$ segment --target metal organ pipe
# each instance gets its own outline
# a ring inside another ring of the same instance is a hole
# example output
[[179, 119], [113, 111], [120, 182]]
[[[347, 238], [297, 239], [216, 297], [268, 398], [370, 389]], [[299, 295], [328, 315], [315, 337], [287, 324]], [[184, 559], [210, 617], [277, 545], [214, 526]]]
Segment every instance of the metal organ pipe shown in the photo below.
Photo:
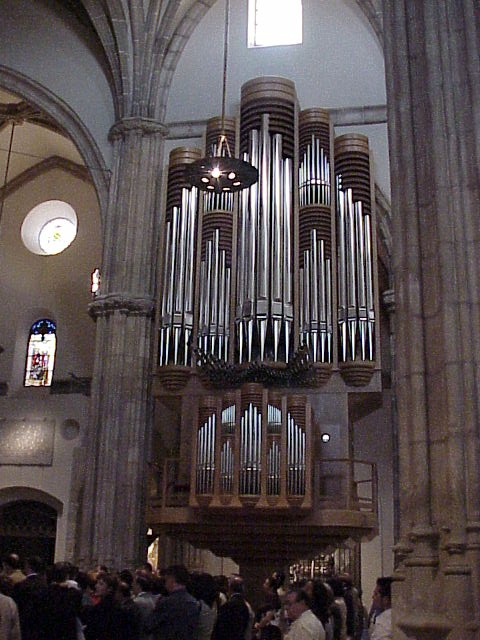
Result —
[[246, 83], [242, 88], [240, 137], [243, 156], [259, 169], [259, 182], [240, 196], [240, 216], [238, 246], [238, 255], [247, 266], [247, 273], [237, 278], [237, 313], [236, 322], [239, 345], [239, 360], [249, 362], [256, 360], [289, 361], [291, 324], [293, 319], [291, 245], [291, 222], [293, 198], [292, 181], [292, 164], [296, 97], [293, 83], [279, 78], [264, 78]]
[[320, 109], [308, 109], [300, 113], [299, 120], [300, 161], [299, 172], [299, 208], [300, 250], [303, 257], [303, 269], [299, 303], [300, 333], [303, 342], [310, 347], [313, 362], [331, 362], [332, 357], [331, 340], [332, 321], [327, 315], [332, 312], [331, 305], [327, 305], [327, 292], [331, 287], [331, 281], [327, 283], [327, 277], [331, 278], [331, 271], [327, 267], [331, 243], [330, 181], [329, 159], [330, 149], [330, 126], [328, 112]]
[[372, 206], [370, 179], [370, 162], [367, 137], [357, 134], [349, 134], [335, 139], [337, 203], [338, 292], [338, 318], [341, 359], [345, 362], [351, 360], [374, 361], [374, 328], [375, 314], [374, 310], [371, 223], [370, 211]]

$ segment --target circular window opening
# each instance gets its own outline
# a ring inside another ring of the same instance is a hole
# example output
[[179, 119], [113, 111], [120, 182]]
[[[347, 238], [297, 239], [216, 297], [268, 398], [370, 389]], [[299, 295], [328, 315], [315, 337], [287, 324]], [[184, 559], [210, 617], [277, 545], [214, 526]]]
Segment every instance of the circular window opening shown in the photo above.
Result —
[[21, 230], [22, 241], [27, 249], [36, 255], [55, 255], [61, 253], [73, 242], [77, 233], [77, 217], [74, 209], [68, 203], [57, 200], [50, 200], [38, 204], [28, 213], [23, 222]]

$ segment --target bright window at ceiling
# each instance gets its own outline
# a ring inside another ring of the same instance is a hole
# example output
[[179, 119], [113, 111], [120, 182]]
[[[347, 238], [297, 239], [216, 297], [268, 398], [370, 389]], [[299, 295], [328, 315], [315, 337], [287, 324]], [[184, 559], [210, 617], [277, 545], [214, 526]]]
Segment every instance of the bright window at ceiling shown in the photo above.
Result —
[[27, 352], [24, 386], [51, 386], [55, 359], [56, 343], [56, 326], [54, 322], [48, 319], [42, 319], [35, 322], [32, 326], [30, 330]]
[[248, 47], [259, 47], [298, 44], [302, 44], [302, 0], [249, 0], [248, 19]]

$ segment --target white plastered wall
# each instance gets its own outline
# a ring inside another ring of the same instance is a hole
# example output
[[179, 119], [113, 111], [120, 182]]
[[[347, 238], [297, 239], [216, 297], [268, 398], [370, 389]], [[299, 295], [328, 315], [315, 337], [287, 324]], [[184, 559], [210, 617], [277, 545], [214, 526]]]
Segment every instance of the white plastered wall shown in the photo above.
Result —
[[[23, 387], [23, 381], [28, 335], [31, 324], [41, 317], [51, 317], [57, 324], [57, 354], [54, 376], [58, 379], [68, 379], [71, 372], [80, 377], [92, 376], [95, 336], [95, 324], [87, 314], [91, 270], [99, 264], [101, 252], [100, 216], [95, 192], [90, 184], [62, 170], [54, 169], [26, 184], [6, 199], [0, 235], [0, 256], [2, 276], [0, 280], [0, 299], [2, 306], [0, 317], [1, 343], [5, 350], [0, 357], [0, 380], [9, 382], [8, 396], [0, 397], [0, 418], [11, 419], [55, 420], [53, 465], [49, 466], [28, 466], [0, 465], [0, 491], [12, 487], [27, 487], [40, 490], [60, 501], [63, 506], [57, 525], [56, 560], [64, 559], [70, 518], [69, 508], [74, 450], [80, 445], [87, 425], [89, 398], [81, 394], [52, 395], [47, 388]], [[30, 253], [21, 242], [20, 231], [24, 217], [33, 206], [47, 199], [65, 200], [75, 208], [78, 219], [78, 231], [76, 241], [62, 253], [55, 256], [40, 256]], [[74, 419], [80, 424], [80, 434], [70, 441], [62, 435], [61, 424], [67, 419]]]

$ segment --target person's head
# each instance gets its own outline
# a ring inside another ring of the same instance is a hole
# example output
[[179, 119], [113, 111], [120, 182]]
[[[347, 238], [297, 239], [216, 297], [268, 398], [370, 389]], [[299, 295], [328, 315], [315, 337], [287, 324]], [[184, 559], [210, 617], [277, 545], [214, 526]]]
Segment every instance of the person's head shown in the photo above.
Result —
[[322, 621], [328, 619], [330, 608], [334, 601], [334, 597], [331, 587], [319, 579], [315, 579], [312, 584], [312, 608], [314, 612]]
[[111, 574], [102, 572], [98, 574], [95, 585], [95, 595], [102, 599], [113, 596], [116, 590], [118, 582], [117, 578]]
[[283, 587], [286, 578], [285, 573], [281, 570], [275, 570], [272, 575], [272, 576], [275, 581], [277, 589]]
[[265, 579], [263, 585], [262, 584], [264, 591], [269, 592], [276, 592], [277, 586], [276, 587], [276, 582], [274, 578], [270, 576]]
[[301, 615], [311, 607], [311, 601], [307, 593], [302, 589], [293, 589], [286, 595], [285, 607], [288, 618], [293, 621], [297, 620]]
[[14, 553], [10, 553], [3, 557], [2, 561], [4, 572], [8, 575], [21, 568], [21, 564], [20, 557]]
[[96, 581], [93, 577], [85, 572], [79, 571], [77, 578], [77, 583], [81, 591], [85, 592], [90, 595], [94, 593], [95, 589], [95, 585]]
[[344, 596], [344, 585], [342, 581], [337, 577], [332, 577], [327, 580], [327, 582], [331, 588], [335, 597], [336, 598], [340, 598]]
[[244, 582], [242, 577], [236, 574], [229, 577], [228, 584], [228, 590], [230, 595], [237, 594], [244, 595]]
[[189, 591], [197, 600], [201, 600], [206, 603], [210, 607], [212, 607], [218, 596], [218, 591], [213, 577], [207, 573], [193, 573], [191, 576]]
[[128, 569], [122, 569], [124, 570], [120, 571], [119, 576], [120, 581], [127, 583], [130, 587], [132, 586], [133, 582], [133, 576], [132, 572]]
[[152, 579], [143, 572], [141, 573], [137, 573], [134, 578], [132, 588], [135, 595], [145, 592], [151, 592], [152, 588]]
[[386, 577], [382, 577], [377, 579], [376, 586], [374, 590], [372, 598], [373, 602], [373, 606], [377, 609], [384, 610], [391, 608], [391, 590], [392, 578]]
[[142, 569], [146, 572], [152, 576], [153, 574], [153, 565], [149, 562], [147, 562], [142, 565]]
[[53, 565], [50, 574], [50, 582], [58, 584], [63, 584], [69, 579], [70, 567], [69, 563], [65, 562], [58, 562]]
[[190, 575], [187, 569], [184, 565], [172, 565], [166, 569], [164, 574], [165, 580], [165, 584], [166, 590], [170, 593], [179, 589], [185, 588], [189, 582]]

